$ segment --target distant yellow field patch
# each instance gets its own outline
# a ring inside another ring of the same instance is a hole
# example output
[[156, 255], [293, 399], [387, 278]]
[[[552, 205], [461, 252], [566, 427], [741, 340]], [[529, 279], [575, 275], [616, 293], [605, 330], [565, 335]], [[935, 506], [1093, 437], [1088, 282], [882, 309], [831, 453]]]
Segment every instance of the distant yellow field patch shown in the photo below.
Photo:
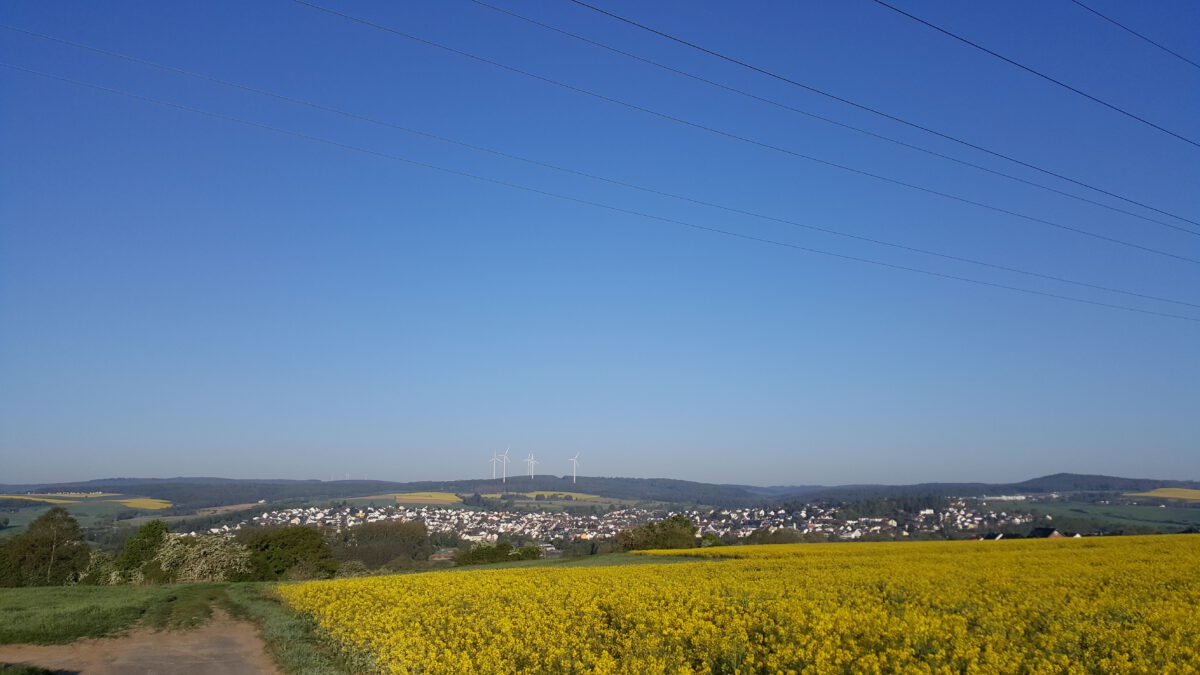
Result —
[[1200, 490], [1180, 488], [1159, 488], [1148, 492], [1127, 494], [1126, 496], [1132, 496], [1149, 497], [1200, 501]]
[[393, 493], [385, 496], [394, 498], [396, 502], [401, 503], [453, 504], [459, 503], [463, 500], [453, 493], [443, 492], [409, 492], [407, 493]]
[[[598, 495], [565, 491], [532, 491], [530, 492], [515, 492], [505, 493], [509, 496], [519, 496], [533, 499], [540, 495], [544, 499], [551, 499], [555, 497], [569, 497], [574, 500], [592, 500], [601, 499], [602, 497]], [[499, 493], [487, 493], [480, 496], [490, 499], [500, 499], [507, 495]]]
[[55, 497], [44, 495], [20, 494], [0, 494], [0, 499], [9, 499], [24, 500], [44, 503], [59, 504], [67, 504], [78, 503], [78, 500], [67, 499], [60, 497]]
[[601, 499], [601, 496], [583, 493], [563, 491], [535, 491], [526, 493], [527, 496], [534, 497], [541, 495], [544, 499], [559, 496], [568, 496], [575, 500], [590, 500]]
[[172, 506], [171, 502], [165, 500], [148, 498], [131, 498], [120, 500], [109, 500], [130, 508], [150, 510], [158, 510], [168, 508]]

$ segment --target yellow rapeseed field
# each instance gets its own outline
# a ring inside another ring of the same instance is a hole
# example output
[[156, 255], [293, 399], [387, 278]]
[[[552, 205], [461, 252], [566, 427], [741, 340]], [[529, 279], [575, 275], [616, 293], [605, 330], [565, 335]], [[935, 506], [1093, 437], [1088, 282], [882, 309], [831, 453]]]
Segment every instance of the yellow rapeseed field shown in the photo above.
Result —
[[443, 492], [409, 492], [407, 493], [392, 493], [386, 496], [392, 497], [399, 503], [419, 503], [442, 504], [451, 504], [458, 503], [462, 501], [460, 497], [453, 493]]
[[149, 510], [158, 510], [168, 508], [172, 506], [171, 502], [165, 500], [149, 498], [130, 498], [118, 500], [109, 500], [130, 508]]
[[1200, 501], [1200, 490], [1183, 488], [1158, 488], [1148, 492], [1136, 493], [1130, 493], [1125, 496], [1135, 496], [1189, 500]]
[[1200, 535], [966, 542], [819, 544], [696, 549], [697, 562], [600, 567], [541, 567], [444, 572], [302, 583], [278, 588], [291, 607], [309, 614], [351, 653], [372, 659], [380, 671], [394, 673], [991, 673], [1200, 673]]

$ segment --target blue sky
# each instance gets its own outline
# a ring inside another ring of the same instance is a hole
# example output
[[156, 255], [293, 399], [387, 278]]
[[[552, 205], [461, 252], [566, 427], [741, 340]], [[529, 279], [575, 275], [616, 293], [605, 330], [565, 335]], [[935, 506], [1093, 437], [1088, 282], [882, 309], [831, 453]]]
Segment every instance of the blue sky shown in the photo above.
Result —
[[[1100, 307], [864, 264], [567, 201], [0, 67], [0, 483], [126, 476], [449, 479], [489, 475], [491, 451], [535, 452], [545, 473], [569, 473], [567, 458], [581, 451], [581, 473], [762, 484], [1014, 480], [1060, 471], [1200, 479], [1200, 310], [950, 261], [648, 194], [3, 30], [0, 62], [551, 193], [792, 245], [1071, 297], [1191, 317], [1190, 321]], [[291, 3], [19, 2], [0, 8], [0, 23], [254, 87], [530, 159], [772, 217], [1153, 296], [1200, 304], [1200, 266], [882, 182], [642, 113]], [[775, 72], [1195, 221], [1200, 219], [1200, 150], [1027, 74], [865, 0], [841, 3], [604, 2], [603, 7]], [[469, 2], [353, 3], [325, 0], [326, 6], [510, 66], [738, 136], [1181, 256], [1200, 259], [1200, 237], [1027, 186], [867, 137], [637, 63]], [[1192, 139], [1200, 138], [1200, 71], [1067, 2], [903, 3], [906, 9]], [[1105, 197], [722, 62], [567, 2], [495, 2], [499, 5], [612, 46], [814, 113], [1199, 232], [1198, 227]], [[1089, 5], [1195, 60], [1200, 7], [1183, 1], [1134, 5], [1094, 0]]]

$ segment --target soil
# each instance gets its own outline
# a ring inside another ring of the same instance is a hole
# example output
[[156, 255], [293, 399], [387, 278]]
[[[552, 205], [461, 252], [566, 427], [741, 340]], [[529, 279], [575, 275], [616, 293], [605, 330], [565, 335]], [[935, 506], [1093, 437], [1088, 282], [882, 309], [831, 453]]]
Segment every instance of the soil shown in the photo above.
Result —
[[195, 513], [199, 516], [203, 516], [218, 515], [231, 512], [249, 509], [261, 505], [258, 503], [247, 503], [243, 504], [238, 504], [228, 505], [198, 509]]
[[183, 631], [155, 631], [136, 629], [120, 637], [81, 640], [65, 645], [0, 645], [0, 663], [32, 665], [62, 673], [81, 673], [87, 675], [153, 675], [186, 673], [190, 675], [276, 675], [280, 672], [268, 655], [254, 625], [233, 619], [215, 607], [213, 618], [199, 627]]

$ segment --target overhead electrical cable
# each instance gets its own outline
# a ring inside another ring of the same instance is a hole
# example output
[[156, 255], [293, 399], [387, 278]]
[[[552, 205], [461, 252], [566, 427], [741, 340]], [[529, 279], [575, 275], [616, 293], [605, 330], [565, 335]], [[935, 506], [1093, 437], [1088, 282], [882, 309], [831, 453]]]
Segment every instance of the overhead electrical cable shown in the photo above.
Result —
[[838, 253], [656, 215], [510, 182], [425, 162], [394, 154], [357, 146], [310, 134], [286, 129], [109, 87], [89, 83], [0, 61], [1, 67], [85, 88], [117, 95], [136, 100], [306, 140], [350, 151], [399, 162], [477, 181], [623, 214], [759, 243], [938, 278], [951, 280], [1077, 303], [1137, 313], [1200, 323], [1200, 317], [1195, 317], [1081, 298], [945, 273], [867, 258]]
[[1200, 264], [1200, 260], [1089, 231], [1081, 228], [1056, 222], [903, 181], [834, 162], [708, 126], [539, 75], [452, 47], [418, 37], [390, 27], [301, 0], [292, 1], [341, 18], [494, 66], [502, 69], [617, 105], [720, 136], [873, 179], [926, 193], [1082, 235], [1188, 262]]
[[85, 50], [209, 82], [365, 122], [425, 138], [589, 179], [728, 212], [898, 249], [1023, 275], [1145, 299], [1199, 308], [1200, 304], [1114, 288], [1106, 286], [925, 249], [772, 216], [639, 185], [566, 167], [419, 130], [341, 109], [218, 78], [208, 75], [115, 52], [18, 29], [11, 29]]
[[1200, 143], [1148, 120], [1140, 116], [1092, 95], [1062, 81], [1016, 61], [968, 39], [923, 19], [881, 0], [873, 0], [876, 4], [880, 5], [952, 38], [990, 55], [1020, 69], [1139, 122], [1194, 146], [1200, 148]]
[[1086, 5], [1078, 0], [1069, 0], [1082, 8], [1108, 22], [1135, 36], [1182, 61], [1200, 70], [1200, 64], [1157, 42], [1142, 34]]
[[579, 0], [568, 0], [575, 4], [717, 58], [850, 106], [993, 156], [1114, 198], [1195, 225], [1200, 225], [1199, 221], [1169, 212], [1082, 181], [966, 140], [857, 102], [737, 59], [603, 9]]
[[829, 124], [978, 170], [1026, 185], [1188, 233], [1200, 235], [1200, 231], [1183, 227], [1026, 179], [852, 125], [709, 79], [597, 41], [480, 0], [467, 0], [475, 4], [611, 52], [699, 82]]

